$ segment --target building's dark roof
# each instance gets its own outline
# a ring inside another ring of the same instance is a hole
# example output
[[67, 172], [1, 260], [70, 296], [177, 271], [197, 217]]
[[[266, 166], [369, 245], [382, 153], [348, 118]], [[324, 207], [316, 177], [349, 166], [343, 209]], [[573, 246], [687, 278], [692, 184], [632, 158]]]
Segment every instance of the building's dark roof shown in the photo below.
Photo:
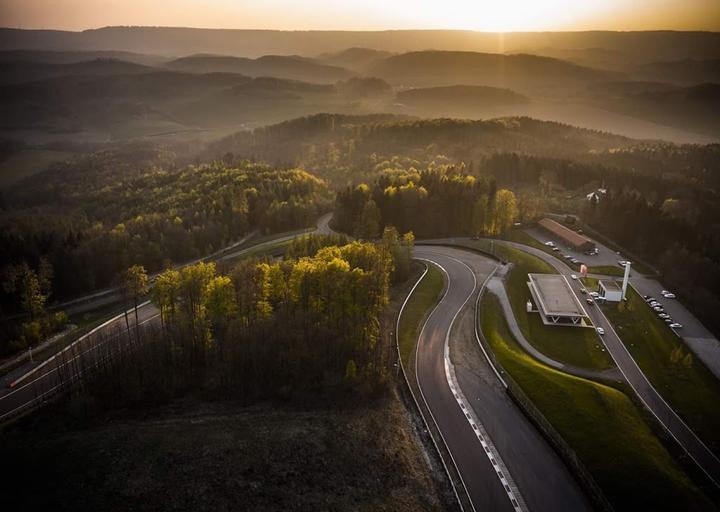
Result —
[[543, 218], [537, 223], [541, 226], [556, 236], [575, 247], [580, 247], [589, 244], [594, 246], [594, 242], [588, 238], [572, 230], [553, 220], [547, 218]]

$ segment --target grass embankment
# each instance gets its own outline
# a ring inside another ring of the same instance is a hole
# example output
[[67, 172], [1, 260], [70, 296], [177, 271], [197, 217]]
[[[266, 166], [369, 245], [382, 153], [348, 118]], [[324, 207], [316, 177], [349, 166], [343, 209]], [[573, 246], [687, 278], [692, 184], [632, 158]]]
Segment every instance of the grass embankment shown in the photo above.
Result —
[[588, 273], [595, 274], [611, 276], [616, 277], [620, 277], [624, 276], [624, 269], [619, 267], [611, 266], [588, 266]]
[[[505, 285], [518, 325], [525, 336], [539, 351], [556, 360], [577, 367], [601, 371], [614, 366], [611, 358], [602, 348], [594, 330], [588, 328], [549, 326], [545, 325], [537, 313], [527, 313], [526, 304], [531, 295], [527, 285], [527, 273], [555, 273], [554, 268], [539, 258], [515, 248], [495, 243], [494, 252], [504, 260], [512, 262], [513, 266], [506, 278]], [[474, 248], [487, 250], [486, 241], [470, 241], [469, 244], [480, 244]]]
[[632, 401], [618, 389], [563, 373], [546, 366], [529, 356], [515, 341], [509, 331], [497, 298], [489, 293], [483, 299], [481, 310], [481, 323], [484, 335], [501, 364], [545, 417], [581, 459], [616, 510], [712, 510], [712, 505], [678, 465], [653, 433]]
[[404, 309], [400, 321], [398, 335], [400, 352], [403, 364], [407, 367], [426, 317], [441, 298], [444, 287], [444, 277], [438, 267], [432, 264], [428, 264], [428, 271], [411, 296]]
[[10, 470], [5, 477], [4, 510], [142, 511], [163, 510], [219, 511], [224, 510], [390, 510], [403, 512], [444, 510], [436, 485], [414, 437], [402, 404], [392, 395], [372, 402], [339, 406], [298, 406], [270, 403], [247, 407], [227, 402], [206, 402], [190, 398], [137, 416], [117, 411], [112, 418], [94, 419], [90, 425], [62, 427], [56, 417], [45, 417], [0, 435], [0, 457]]
[[607, 304], [603, 306], [603, 311], [614, 326], [621, 339], [645, 374], [654, 386], [673, 408], [706, 443], [716, 453], [720, 452], [720, 382], [711, 372], [649, 307], [635, 290], [629, 286], [626, 303]]

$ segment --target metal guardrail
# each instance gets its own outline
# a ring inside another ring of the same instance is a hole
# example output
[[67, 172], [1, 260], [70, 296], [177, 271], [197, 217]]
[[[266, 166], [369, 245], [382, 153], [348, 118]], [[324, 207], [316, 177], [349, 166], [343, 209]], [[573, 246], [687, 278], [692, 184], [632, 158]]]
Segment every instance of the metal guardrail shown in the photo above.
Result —
[[[403, 376], [406, 388], [412, 399], [428, 434], [432, 442], [438, 456], [442, 464], [446, 475], [451, 486], [461, 512], [465, 510], [461, 500], [455, 483], [448, 466], [443, 456], [441, 449], [433, 435], [432, 430], [418, 401], [408, 379], [399, 346], [399, 334], [400, 320], [405, 307], [417, 287], [429, 271], [428, 263], [424, 263], [425, 269], [412, 288], [406, 297], [398, 313], [395, 332], [396, 350], [399, 368]], [[440, 433], [445, 449], [449, 454], [449, 449], [441, 433]], [[459, 470], [455, 466], [455, 471], [459, 476]]]

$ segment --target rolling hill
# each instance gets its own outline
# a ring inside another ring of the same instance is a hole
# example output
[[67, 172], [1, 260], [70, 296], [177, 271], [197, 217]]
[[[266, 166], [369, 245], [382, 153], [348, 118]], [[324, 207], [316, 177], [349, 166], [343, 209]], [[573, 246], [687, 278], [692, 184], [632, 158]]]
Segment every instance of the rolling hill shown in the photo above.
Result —
[[152, 72], [155, 68], [131, 62], [113, 59], [98, 58], [90, 61], [60, 64], [51, 64], [39, 62], [16, 61], [0, 62], [0, 85], [26, 83], [55, 77], [72, 76], [94, 76], [140, 74]]
[[511, 89], [532, 95], [547, 93], [552, 86], [560, 93], [572, 87], [595, 80], [610, 79], [613, 75], [608, 72], [595, 70], [552, 58], [521, 54], [509, 55], [469, 52], [423, 51], [403, 54], [387, 58], [370, 69], [367, 74], [380, 77], [397, 86], [430, 87], [462, 84], [467, 85], [481, 85]]
[[321, 31], [245, 30], [200, 29], [169, 27], [125, 27], [115, 26], [82, 31], [0, 29], [0, 50], [21, 49], [48, 49], [82, 51], [112, 49], [139, 53], [176, 56], [204, 53], [253, 57], [270, 54], [283, 55], [295, 54], [314, 55], [355, 47], [376, 49], [394, 52], [420, 51], [428, 49], [482, 52], [524, 52], [535, 53], [538, 48], [574, 49], [601, 48], [612, 51], [631, 52], [646, 62], [689, 58], [720, 58], [720, 32], [650, 31], [520, 32], [498, 33], [463, 30]]
[[452, 86], [412, 89], [398, 92], [396, 96], [398, 102], [415, 107], [438, 107], [459, 108], [469, 108], [521, 104], [527, 102], [528, 98], [511, 90], [484, 86], [456, 85]]
[[720, 59], [685, 59], [676, 61], [655, 62], [639, 67], [636, 72], [641, 77], [646, 79], [662, 81], [685, 85], [692, 85], [710, 82], [720, 83]]
[[253, 59], [216, 55], [193, 55], [168, 62], [165, 66], [171, 70], [196, 73], [223, 72], [238, 73], [254, 77], [265, 76], [316, 83], [331, 83], [351, 77], [354, 73], [339, 67], [327, 65], [310, 59], [294, 56], [283, 56], [269, 55]]
[[88, 51], [63, 51], [41, 50], [21, 50], [12, 50], [0, 51], [0, 62], [30, 62], [52, 64], [68, 64], [84, 62], [100, 59], [111, 59], [124, 61], [149, 66], [155, 66], [163, 64], [171, 59], [157, 55], [135, 53], [133, 52], [106, 50]]
[[326, 53], [319, 56], [318, 59], [327, 64], [341, 67], [355, 71], [359, 73], [363, 73], [377, 63], [382, 60], [392, 56], [391, 52], [367, 48], [356, 48], [351, 48], [335, 53]]

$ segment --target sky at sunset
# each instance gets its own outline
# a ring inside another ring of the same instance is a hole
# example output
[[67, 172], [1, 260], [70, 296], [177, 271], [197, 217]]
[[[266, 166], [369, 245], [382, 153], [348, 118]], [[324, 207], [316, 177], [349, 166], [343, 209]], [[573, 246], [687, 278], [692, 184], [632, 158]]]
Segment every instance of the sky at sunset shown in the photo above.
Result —
[[599, 30], [720, 30], [720, 0], [410, 0], [180, 0], [0, 0], [0, 25], [7, 27], [76, 30], [116, 25], [174, 26], [222, 28], [308, 30], [460, 29], [487, 31]]

